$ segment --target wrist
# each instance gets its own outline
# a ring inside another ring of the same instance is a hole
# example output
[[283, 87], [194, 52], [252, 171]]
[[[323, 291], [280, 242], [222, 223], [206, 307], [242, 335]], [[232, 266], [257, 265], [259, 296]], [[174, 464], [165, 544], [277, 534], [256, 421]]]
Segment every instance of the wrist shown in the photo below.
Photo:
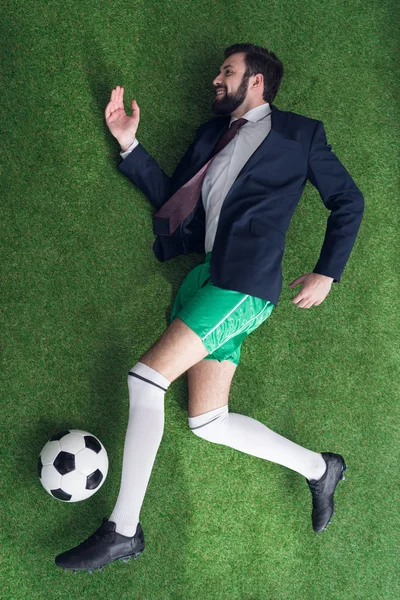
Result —
[[127, 144], [125, 143], [121, 144], [120, 142], [120, 150], [121, 152], [125, 152], [132, 144], [134, 140], [131, 141], [131, 142]]
[[334, 278], [329, 276], [323, 275], [319, 275], [322, 277], [328, 280], [332, 283], [334, 279]]
[[334, 280], [334, 278], [323, 274], [318, 273], [314, 271], [313, 273], [316, 275], [320, 276], [319, 277], [327, 279], [331, 281], [332, 283]]
[[118, 141], [120, 145], [121, 152], [124, 152], [129, 149], [129, 148], [134, 142], [136, 138], [135, 136], [133, 137], [132, 137], [127, 140], [126, 139], [118, 140]]

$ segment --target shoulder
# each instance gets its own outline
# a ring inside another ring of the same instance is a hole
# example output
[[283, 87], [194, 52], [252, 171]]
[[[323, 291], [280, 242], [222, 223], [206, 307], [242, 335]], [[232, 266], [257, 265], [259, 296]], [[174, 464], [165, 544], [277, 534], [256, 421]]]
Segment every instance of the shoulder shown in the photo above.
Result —
[[[291, 111], [282, 111], [275, 108], [279, 114], [279, 119], [283, 125], [284, 136], [300, 142], [303, 146], [305, 153], [309, 156], [311, 148], [322, 143], [327, 146], [326, 134], [323, 121], [309, 116]], [[328, 146], [329, 150], [332, 147]]]
[[317, 119], [292, 111], [287, 111], [279, 109], [275, 107], [278, 111], [287, 117], [288, 126], [292, 129], [296, 131], [303, 131], [309, 134], [315, 131], [319, 124], [323, 124], [321, 120]]

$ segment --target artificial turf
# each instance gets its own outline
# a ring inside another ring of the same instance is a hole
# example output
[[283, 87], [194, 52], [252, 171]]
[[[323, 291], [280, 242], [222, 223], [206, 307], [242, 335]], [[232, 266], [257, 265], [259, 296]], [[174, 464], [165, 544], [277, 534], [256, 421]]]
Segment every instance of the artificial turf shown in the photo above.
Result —
[[[320, 1], [152, 2], [38, 1], [4, 1], [1, 24], [2, 101], [1, 110], [1, 319], [2, 341], [1, 396], [1, 599], [74, 599], [347, 600], [399, 599], [399, 432], [399, 241], [398, 237], [399, 123], [398, 3], [391, 1]], [[147, 547], [137, 562], [112, 564], [100, 573], [65, 573], [54, 564], [54, 556], [85, 539], [112, 511], [119, 487], [128, 411], [127, 371], [166, 329], [173, 299], [186, 273], [205, 258], [192, 253], [161, 264], [152, 253], [154, 209], [142, 192], [117, 172], [118, 146], [104, 123], [104, 110], [114, 86], [125, 86], [126, 108], [135, 97], [142, 112], [137, 138], [170, 176], [200, 124], [211, 118], [212, 82], [223, 60], [223, 48], [242, 41], [269, 47], [282, 61], [286, 72], [274, 105], [324, 121], [329, 143], [365, 196], [365, 214], [356, 243], [341, 279], [320, 306], [301, 310], [290, 301], [301, 288], [288, 289], [289, 282], [314, 268], [322, 245], [328, 213], [314, 187], [308, 182], [289, 229], [283, 265], [284, 282], [280, 302], [269, 319], [243, 342], [240, 364], [232, 382], [229, 409], [258, 419], [277, 432], [312, 450], [340, 452], [347, 461], [346, 481], [336, 489], [336, 513], [328, 530], [317, 536], [311, 529], [311, 496], [303, 477], [278, 465], [196, 438], [188, 428], [186, 375], [173, 382], [165, 397], [165, 429], [140, 516]], [[48, 438], [64, 428], [86, 429], [100, 438], [109, 453], [110, 471], [101, 490], [86, 502], [68, 504], [52, 499], [41, 487], [36, 470], [37, 455]]]

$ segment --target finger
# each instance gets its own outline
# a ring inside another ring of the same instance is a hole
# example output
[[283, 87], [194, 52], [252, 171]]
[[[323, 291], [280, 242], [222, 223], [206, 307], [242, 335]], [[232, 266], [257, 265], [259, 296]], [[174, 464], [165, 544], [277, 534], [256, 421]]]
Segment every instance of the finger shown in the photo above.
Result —
[[108, 119], [115, 109], [115, 105], [114, 102], [110, 101], [107, 105], [105, 109], [105, 118]]
[[301, 308], [308, 308], [308, 304], [310, 304], [304, 299], [302, 299], [302, 300], [297, 306]]
[[132, 116], [136, 116], [134, 117], [138, 119], [140, 118], [140, 109], [136, 101], [136, 99], [133, 99], [131, 104], [132, 110]]
[[299, 296], [297, 301], [296, 302], [297, 306], [301, 308], [305, 308], [311, 301], [309, 297], [301, 296]]
[[118, 101], [118, 108], [124, 108], [123, 100], [124, 92], [124, 88], [122, 87], [119, 88]]
[[114, 108], [114, 111], [117, 107], [118, 101], [118, 86], [117, 86], [113, 89], [112, 94], [112, 100]]
[[118, 108], [119, 100], [119, 86], [116, 86], [113, 93], [114, 94], [113, 99], [114, 105], [115, 103], [115, 108]]
[[295, 279], [295, 280], [291, 282], [290, 287], [293, 287], [298, 285], [303, 282], [304, 278], [305, 277], [301, 276]]

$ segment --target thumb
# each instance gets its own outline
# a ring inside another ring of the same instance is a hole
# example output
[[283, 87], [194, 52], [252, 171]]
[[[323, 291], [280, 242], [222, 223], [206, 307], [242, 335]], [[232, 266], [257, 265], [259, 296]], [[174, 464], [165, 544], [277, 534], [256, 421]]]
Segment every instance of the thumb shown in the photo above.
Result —
[[132, 111], [132, 117], [135, 121], [135, 122], [139, 123], [140, 115], [140, 109], [135, 99], [133, 99], [131, 103]]

